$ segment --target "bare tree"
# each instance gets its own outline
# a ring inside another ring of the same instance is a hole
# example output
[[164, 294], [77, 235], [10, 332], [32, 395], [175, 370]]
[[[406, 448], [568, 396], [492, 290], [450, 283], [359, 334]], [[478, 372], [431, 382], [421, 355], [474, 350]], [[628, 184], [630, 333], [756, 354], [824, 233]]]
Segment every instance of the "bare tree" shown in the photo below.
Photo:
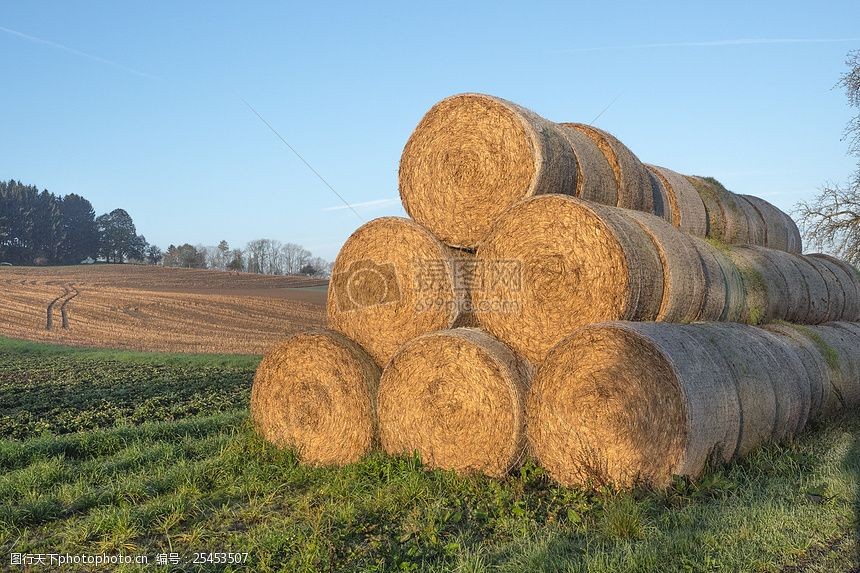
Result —
[[851, 119], [845, 130], [843, 139], [848, 142], [849, 154], [858, 158], [858, 167], [848, 184], [827, 185], [811, 202], [799, 202], [795, 211], [808, 244], [831, 253], [856, 265], [860, 265], [860, 50], [849, 53], [846, 63], [850, 69], [841, 79], [838, 85], [844, 87], [850, 107], [858, 109], [857, 115]]

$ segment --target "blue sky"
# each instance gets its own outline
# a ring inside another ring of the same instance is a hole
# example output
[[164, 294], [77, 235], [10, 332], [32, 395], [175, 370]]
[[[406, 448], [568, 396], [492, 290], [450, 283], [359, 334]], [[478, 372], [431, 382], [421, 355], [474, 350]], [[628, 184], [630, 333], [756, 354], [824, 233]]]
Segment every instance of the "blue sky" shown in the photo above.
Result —
[[364, 218], [403, 213], [396, 199], [398, 157], [412, 129], [435, 101], [457, 92], [476, 91], [503, 96], [556, 121], [590, 121], [615, 100], [594, 124], [615, 133], [643, 159], [686, 173], [716, 176], [734, 191], [757, 194], [787, 210], [826, 182], [844, 180], [855, 166], [839, 138], [851, 114], [842, 91], [835, 88], [848, 50], [860, 48], [860, 3], [854, 1], [815, 6], [808, 2], [673, 4], [599, 2], [528, 5], [524, 3], [384, 3], [46, 2], [4, 2], [0, 11], [0, 67], [6, 88], [0, 91], [4, 136], [0, 141], [0, 179], [16, 178], [60, 194], [78, 193], [90, 198], [99, 214], [120, 206], [128, 210], [151, 243], [215, 243], [222, 238], [239, 245], [260, 236], [304, 244], [316, 254], [333, 259], [343, 241], [361, 222], [241, 101], [248, 100]]

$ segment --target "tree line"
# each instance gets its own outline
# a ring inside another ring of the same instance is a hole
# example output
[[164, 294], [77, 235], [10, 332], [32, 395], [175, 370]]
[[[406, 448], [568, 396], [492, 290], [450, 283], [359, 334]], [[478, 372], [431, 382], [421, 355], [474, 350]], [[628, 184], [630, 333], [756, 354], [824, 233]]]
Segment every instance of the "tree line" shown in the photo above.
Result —
[[302, 274], [314, 276], [327, 276], [331, 265], [299, 245], [268, 239], [251, 240], [244, 249], [232, 248], [223, 240], [216, 246], [170, 245], [166, 251], [148, 243], [144, 236], [138, 234], [132, 218], [124, 209], [116, 209], [97, 217], [91, 203], [82, 196], [75, 194], [60, 196], [14, 180], [0, 182], [0, 262], [16, 265], [66, 265], [92, 261], [115, 263], [130, 262], [156, 264], [172, 267], [205, 268], [277, 275]]
[[86, 259], [120, 262], [145, 259], [149, 246], [145, 238], [137, 233], [133, 220], [125, 210], [117, 209], [97, 217], [91, 203], [82, 196], [75, 194], [60, 196], [14, 180], [0, 182], [0, 261], [20, 265], [78, 264]]
[[285, 243], [272, 239], [257, 239], [247, 243], [244, 249], [231, 247], [227, 241], [222, 239], [217, 246], [192, 245], [187, 243], [177, 246], [171, 244], [163, 254], [162, 265], [170, 267], [199, 268], [277, 275], [293, 275], [326, 276], [330, 274], [331, 263], [320, 257], [314, 256], [311, 252], [300, 245], [292, 243]]

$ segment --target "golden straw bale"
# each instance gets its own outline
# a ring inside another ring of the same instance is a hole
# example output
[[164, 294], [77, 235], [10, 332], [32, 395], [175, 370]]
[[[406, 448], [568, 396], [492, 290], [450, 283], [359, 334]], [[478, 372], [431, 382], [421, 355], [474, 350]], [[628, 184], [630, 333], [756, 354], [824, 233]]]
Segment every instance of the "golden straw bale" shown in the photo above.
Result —
[[576, 179], [576, 196], [588, 200], [607, 205], [616, 205], [618, 201], [618, 188], [613, 169], [606, 157], [592, 139], [579, 130], [564, 124], [560, 124], [559, 128], [567, 140], [576, 159], [577, 168]]
[[468, 291], [474, 261], [471, 254], [447, 247], [419, 224], [404, 218], [386, 217], [371, 221], [358, 229], [347, 239], [334, 264], [328, 295], [327, 310], [330, 327], [343, 333], [357, 342], [371, 354], [380, 366], [384, 365], [397, 349], [407, 341], [425, 332], [471, 324]]
[[706, 237], [708, 225], [707, 214], [704, 203], [693, 185], [683, 176], [669, 169], [653, 165], [645, 165], [662, 184], [665, 189], [669, 206], [668, 211], [671, 215], [670, 221], [676, 227], [684, 231], [700, 237]]
[[618, 189], [617, 206], [652, 213], [654, 209], [653, 202], [653, 188], [647, 171], [642, 163], [631, 150], [610, 133], [586, 124], [576, 123], [562, 123], [561, 125], [578, 130], [588, 136], [601, 150], [612, 168]]
[[453, 96], [440, 101], [427, 112], [410, 137], [402, 153], [399, 172], [400, 194], [404, 207], [410, 216], [433, 232], [443, 242], [456, 247], [472, 248], [484, 237], [496, 219], [512, 205], [523, 198], [544, 193], [576, 193], [576, 157], [561, 128], [526, 109], [502, 99], [482, 94], [467, 93]]
[[689, 334], [684, 326], [661, 323], [633, 323], [615, 322], [584, 327], [554, 347], [536, 373], [528, 398], [528, 433], [534, 454], [555, 480], [567, 486], [597, 486], [605, 484], [627, 487], [643, 482], [659, 486], [667, 486], [674, 475], [700, 476], [710, 460], [728, 460], [737, 448], [740, 432], [740, 409], [737, 391], [722, 356]]
[[522, 462], [526, 454], [525, 419], [525, 400], [530, 373], [528, 365], [517, 358], [509, 348], [489, 335], [477, 329], [460, 328], [427, 334], [410, 341], [397, 352], [385, 369], [380, 384], [378, 404], [382, 447], [388, 452], [394, 454], [418, 452], [426, 466], [466, 473], [480, 473], [500, 478]]
[[539, 362], [548, 350], [566, 335], [583, 325], [606, 320], [655, 320], [662, 306], [663, 276], [661, 261], [651, 240], [643, 229], [621, 209], [604, 206], [561, 195], [542, 195], [522, 201], [503, 215], [478, 249], [476, 255], [478, 266], [485, 274], [483, 287], [474, 289], [472, 295], [477, 316], [483, 327], [532, 362]]
[[341, 334], [330, 331], [312, 331], [293, 336], [271, 349], [260, 363], [253, 382], [250, 404], [251, 417], [258, 432], [267, 440], [277, 446], [294, 448], [303, 462], [319, 465], [339, 465], [354, 462], [369, 452], [376, 443], [377, 427], [375, 411], [375, 398], [381, 371], [371, 357], [357, 344]]

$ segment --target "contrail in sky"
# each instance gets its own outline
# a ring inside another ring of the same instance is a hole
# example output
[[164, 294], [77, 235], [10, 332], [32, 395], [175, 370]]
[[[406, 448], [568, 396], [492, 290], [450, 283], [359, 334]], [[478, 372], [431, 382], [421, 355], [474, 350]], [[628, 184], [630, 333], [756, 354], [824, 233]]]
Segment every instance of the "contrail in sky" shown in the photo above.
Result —
[[824, 44], [837, 43], [860, 42], [860, 38], [743, 38], [725, 40], [655, 43], [576, 48], [561, 50], [566, 53], [592, 52], [616, 50], [696, 47], [721, 47], [755, 45], [804, 44]]
[[0, 26], [0, 31], [5, 33], [28, 41], [45, 45], [100, 63], [143, 77], [151, 79], [161, 79], [156, 76], [129, 67], [107, 59], [91, 54], [54, 42]]
[[[135, 69], [102, 57], [78, 50], [65, 45], [0, 26], [0, 31], [24, 40], [49, 46], [92, 61], [113, 67], [138, 76], [163, 81], [160, 77], [144, 72]], [[312, 165], [246, 100], [240, 96], [237, 97], [248, 107], [251, 112], [289, 148], [325, 186], [329, 188], [344, 204], [343, 208], [351, 210], [359, 219], [364, 220], [352, 205], [344, 199]]]

